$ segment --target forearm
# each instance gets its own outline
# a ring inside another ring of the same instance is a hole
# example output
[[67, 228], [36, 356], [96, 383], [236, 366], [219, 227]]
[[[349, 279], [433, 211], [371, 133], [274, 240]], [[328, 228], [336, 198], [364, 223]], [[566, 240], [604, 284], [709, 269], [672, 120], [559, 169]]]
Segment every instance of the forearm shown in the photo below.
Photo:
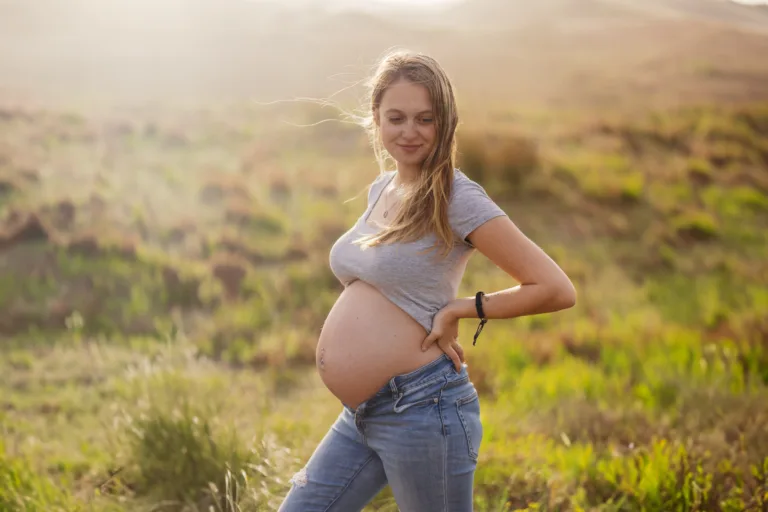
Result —
[[[484, 295], [483, 300], [483, 311], [487, 319], [504, 319], [553, 312], [572, 307], [575, 302], [575, 291], [566, 287], [557, 287], [538, 284], [523, 284], [515, 287]], [[455, 318], [478, 318], [474, 296], [454, 299], [446, 306]]]

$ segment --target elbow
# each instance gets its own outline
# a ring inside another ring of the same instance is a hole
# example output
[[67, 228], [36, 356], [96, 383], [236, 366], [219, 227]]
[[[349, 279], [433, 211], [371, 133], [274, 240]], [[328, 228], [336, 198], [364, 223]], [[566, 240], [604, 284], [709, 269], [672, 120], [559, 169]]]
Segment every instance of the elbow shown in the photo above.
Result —
[[552, 287], [551, 299], [550, 300], [551, 309], [553, 312], [572, 308], [576, 303], [577, 292], [571, 281], [566, 279], [565, 282]]

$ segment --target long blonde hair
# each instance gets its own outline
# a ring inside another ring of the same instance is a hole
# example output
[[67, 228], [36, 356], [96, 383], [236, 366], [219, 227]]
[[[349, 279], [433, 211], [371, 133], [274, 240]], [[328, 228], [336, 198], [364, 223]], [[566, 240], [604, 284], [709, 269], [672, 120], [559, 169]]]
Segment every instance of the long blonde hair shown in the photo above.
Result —
[[436, 141], [432, 150], [423, 163], [416, 182], [403, 196], [401, 207], [390, 225], [375, 234], [362, 237], [354, 242], [365, 248], [383, 244], [415, 241], [433, 232], [438, 236], [430, 251], [442, 243], [444, 257], [448, 254], [456, 242], [456, 237], [450, 226], [448, 218], [448, 207], [453, 185], [456, 149], [455, 133], [458, 123], [458, 114], [452, 85], [446, 73], [435, 59], [426, 55], [405, 50], [397, 50], [383, 56], [368, 83], [370, 94], [370, 109], [364, 123], [381, 172], [385, 173], [387, 161], [392, 159], [383, 146], [379, 127], [375, 120], [383, 95], [387, 88], [400, 79], [425, 86], [429, 92], [435, 121]]

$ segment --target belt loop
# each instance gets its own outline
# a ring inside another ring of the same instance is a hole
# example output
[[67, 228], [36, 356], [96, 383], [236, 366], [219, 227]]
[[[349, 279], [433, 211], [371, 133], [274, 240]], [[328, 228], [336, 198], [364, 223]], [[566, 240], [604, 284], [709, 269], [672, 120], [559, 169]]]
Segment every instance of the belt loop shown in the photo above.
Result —
[[396, 377], [392, 377], [390, 380], [389, 385], [390, 383], [390, 389], [392, 393], [393, 397], [397, 396], [398, 389], [396, 383]]

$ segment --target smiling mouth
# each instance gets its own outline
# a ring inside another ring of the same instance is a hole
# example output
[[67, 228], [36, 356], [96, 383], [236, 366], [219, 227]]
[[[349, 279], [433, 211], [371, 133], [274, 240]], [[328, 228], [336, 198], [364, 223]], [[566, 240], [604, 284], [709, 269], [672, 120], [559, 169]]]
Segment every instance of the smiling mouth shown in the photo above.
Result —
[[416, 149], [417, 149], [422, 146], [420, 145], [406, 145], [400, 144], [399, 146], [405, 149], [413, 150]]

